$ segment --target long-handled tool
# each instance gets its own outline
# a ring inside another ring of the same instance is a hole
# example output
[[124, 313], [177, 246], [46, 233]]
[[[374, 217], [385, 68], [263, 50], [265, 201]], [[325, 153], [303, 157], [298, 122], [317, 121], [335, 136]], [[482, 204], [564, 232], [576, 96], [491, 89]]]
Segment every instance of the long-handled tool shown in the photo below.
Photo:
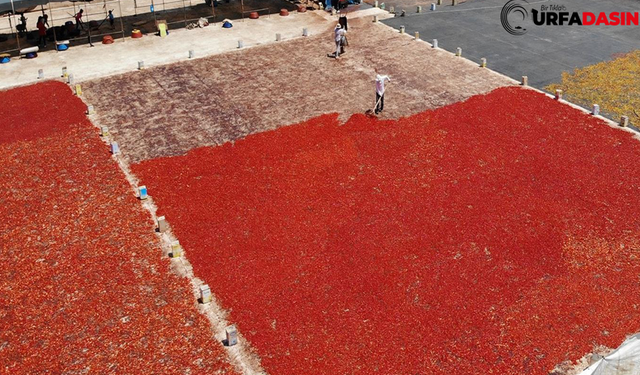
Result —
[[[383, 95], [381, 95], [376, 102], [373, 108], [374, 109], [368, 109], [364, 114], [370, 117], [376, 117], [377, 119], [377, 113], [376, 115], [375, 110], [382, 99], [383, 97]], [[390, 82], [386, 83], [389, 84]]]

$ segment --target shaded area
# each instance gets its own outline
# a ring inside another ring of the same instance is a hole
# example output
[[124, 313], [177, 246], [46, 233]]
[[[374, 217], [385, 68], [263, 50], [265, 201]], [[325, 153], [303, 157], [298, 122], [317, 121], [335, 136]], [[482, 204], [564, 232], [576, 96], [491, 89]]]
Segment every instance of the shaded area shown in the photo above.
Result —
[[[147, 212], [143, 210], [118, 166], [110, 157], [104, 144], [98, 139], [96, 130], [83, 115], [85, 105], [62, 83], [45, 83], [0, 93], [0, 103], [11, 103], [12, 108], [0, 107], [0, 117], [5, 119], [15, 111], [23, 113], [22, 119], [10, 119], [14, 138], [0, 144], [1, 179], [0, 184], [0, 252], [4, 260], [0, 266], [0, 340], [2, 371], [8, 374], [49, 373], [76, 373], [181, 374], [188, 373], [235, 374], [227, 361], [224, 349], [213, 337], [208, 321], [197, 311], [189, 280], [175, 276], [170, 270], [168, 260], [161, 259], [162, 251]], [[44, 120], [54, 129], [31, 130], [32, 124]], [[58, 107], [53, 118], [49, 106], [53, 102]], [[9, 125], [5, 120], [0, 127], [5, 128]]]
[[[483, 57], [487, 59], [490, 68], [518, 80], [524, 75], [528, 76], [530, 85], [542, 89], [549, 84], [560, 80], [563, 72], [611, 59], [616, 54], [640, 49], [640, 27], [634, 26], [535, 26], [530, 20], [525, 25], [528, 34], [521, 36], [514, 36], [506, 32], [500, 22], [500, 13], [505, 0], [473, 0], [454, 7], [448, 5], [439, 7], [435, 12], [426, 11], [421, 14], [416, 14], [413, 8], [407, 17], [398, 17], [382, 21], [395, 28], [404, 25], [408, 33], [420, 32], [420, 37], [426, 40], [438, 39], [440, 47], [454, 53], [461, 46], [465, 57], [477, 62]], [[606, 12], [620, 11], [638, 12], [637, 0], [613, 0], [604, 2], [597, 0], [564, 0], [556, 4], [566, 6], [568, 12]], [[549, 2], [531, 2], [530, 7], [540, 10], [540, 5], [549, 5]]]
[[376, 121], [359, 114], [342, 126], [334, 115], [325, 115], [297, 125], [255, 135], [221, 147], [202, 147], [184, 156], [150, 160], [132, 166], [187, 249], [195, 274], [209, 282], [224, 307], [233, 309], [230, 316], [261, 356], [264, 369], [275, 374], [300, 374], [313, 367], [314, 374], [549, 374], [557, 364], [579, 359], [599, 344], [614, 347], [640, 328], [639, 308], [640, 236], [640, 171], [630, 156], [640, 153], [640, 142], [630, 134], [529, 89], [502, 88], [453, 105], [398, 120]]
[[339, 112], [345, 121], [352, 113], [362, 113], [375, 105], [374, 68], [393, 77], [386, 93], [384, 118], [404, 116], [463, 100], [474, 94], [483, 93], [500, 86], [511, 84], [510, 80], [456, 58], [445, 52], [432, 50], [426, 43], [415, 41], [380, 24], [372, 24], [369, 19], [356, 19], [349, 22], [347, 51], [339, 61], [326, 56], [335, 50], [331, 23], [324, 34], [215, 56], [92, 81], [84, 82], [84, 91], [88, 101], [96, 106], [100, 124], [112, 129], [126, 156], [133, 162], [161, 156], [179, 155], [199, 146], [220, 144], [238, 139], [250, 134], [305, 120], [329, 111]]
[[[217, 27], [221, 26], [221, 22], [226, 19], [241, 21], [242, 17], [248, 17], [248, 13], [242, 14], [241, 2], [237, 0], [227, 2], [223, 0], [216, 2], [215, 8], [199, 0], [177, 0], [163, 6], [163, 1], [155, 2], [154, 8], [156, 12], [150, 13], [151, 2], [140, 2], [137, 9], [123, 0], [121, 9], [117, 3], [109, 3], [104, 9], [101, 3], [78, 3], [75, 8], [61, 11], [54, 7], [52, 19], [56, 22], [48, 21], [52, 29], [48, 31], [48, 46], [40, 51], [55, 50], [53, 28], [57, 28], [56, 33], [58, 41], [62, 40], [73, 39], [71, 46], [89, 44], [89, 22], [95, 22], [91, 30], [92, 36], [91, 40], [94, 44], [101, 43], [102, 37], [97, 34], [109, 34], [115, 39], [121, 39], [124, 31], [124, 37], [130, 37], [133, 29], [139, 29], [144, 34], [157, 34], [156, 20], [166, 20], [169, 24], [169, 32], [173, 29], [180, 29], [197, 22], [199, 18], [204, 17], [211, 23], [216, 23]], [[243, 0], [245, 12], [254, 9], [263, 9], [258, 13], [263, 17], [277, 17], [280, 9], [295, 10], [295, 4], [285, 0]], [[36, 27], [36, 21], [42, 14], [39, 8], [25, 15], [27, 19], [27, 33], [20, 38], [20, 47], [25, 48], [38, 45], [38, 33]], [[7, 24], [5, 28], [0, 28], [0, 51], [6, 51], [18, 48], [14, 33], [10, 34], [6, 17], [0, 19]], [[83, 19], [86, 24], [85, 28], [76, 33], [74, 26], [69, 33], [63, 23], [68, 22], [75, 23], [72, 16], [81, 8], [88, 10], [95, 8], [90, 17], [85, 16]], [[114, 10], [115, 22], [114, 29], [109, 24], [107, 10]], [[19, 20], [19, 15], [12, 19], [14, 29]], [[48, 7], [44, 7], [45, 14], [50, 14]]]

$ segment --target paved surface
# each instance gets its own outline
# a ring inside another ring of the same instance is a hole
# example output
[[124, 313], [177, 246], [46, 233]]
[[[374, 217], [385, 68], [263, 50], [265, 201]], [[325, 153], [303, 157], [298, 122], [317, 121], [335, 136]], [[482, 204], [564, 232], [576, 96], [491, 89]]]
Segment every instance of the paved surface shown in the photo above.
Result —
[[[536, 26], [531, 22], [527, 27], [529, 32], [522, 36], [513, 36], [504, 30], [500, 21], [500, 11], [507, 0], [475, 0], [453, 7], [447, 1], [435, 11], [429, 11], [427, 6], [423, 6], [423, 13], [417, 14], [415, 8], [407, 9], [406, 17], [397, 17], [383, 22], [398, 29], [403, 24], [409, 34], [418, 30], [422, 39], [430, 41], [434, 38], [438, 39], [439, 47], [455, 53], [457, 46], [462, 48], [464, 57], [479, 62], [482, 57], [486, 57], [490, 68], [518, 80], [524, 75], [529, 76], [529, 83], [535, 87], [542, 88], [548, 84], [560, 81], [562, 72], [604, 61], [609, 60], [617, 54], [640, 49], [640, 26]], [[529, 1], [530, 6], [539, 10], [542, 4], [548, 5], [552, 4], [565, 5], [568, 12], [635, 11], [640, 10], [640, 3], [636, 0], [559, 0], [557, 1]], [[394, 5], [392, 0], [387, 6]]]

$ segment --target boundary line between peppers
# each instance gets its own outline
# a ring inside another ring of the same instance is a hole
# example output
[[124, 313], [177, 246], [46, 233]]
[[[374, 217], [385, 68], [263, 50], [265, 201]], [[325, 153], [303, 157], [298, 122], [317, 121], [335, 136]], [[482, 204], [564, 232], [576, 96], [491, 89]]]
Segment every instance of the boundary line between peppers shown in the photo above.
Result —
[[[187, 251], [183, 248], [183, 255], [177, 258], [168, 258], [168, 255], [171, 251], [171, 242], [178, 240], [169, 226], [169, 230], [163, 233], [156, 233], [163, 256], [169, 259], [171, 270], [179, 277], [186, 277], [190, 282], [193, 297], [198, 311], [207, 318], [215, 340], [225, 349], [229, 363], [238, 371], [244, 375], [268, 375], [262, 367], [261, 360], [256, 352], [238, 329], [238, 343], [233, 346], [224, 346], [223, 341], [226, 337], [225, 329], [230, 323], [227, 319], [228, 313], [220, 305], [215, 295], [212, 292], [211, 301], [207, 304], [198, 303], [200, 285], [205, 285], [204, 281], [195, 276], [192, 266], [186, 256]], [[139, 179], [130, 170], [128, 160], [120, 154], [110, 156], [118, 165], [136, 197]], [[157, 208], [150, 194], [145, 201], [141, 201], [142, 207], [147, 210], [154, 225], [157, 221]], [[85, 114], [94, 127], [100, 131], [99, 117], [95, 114]], [[100, 137], [103, 143], [108, 144], [110, 138]], [[79, 98], [87, 105], [83, 97]]]

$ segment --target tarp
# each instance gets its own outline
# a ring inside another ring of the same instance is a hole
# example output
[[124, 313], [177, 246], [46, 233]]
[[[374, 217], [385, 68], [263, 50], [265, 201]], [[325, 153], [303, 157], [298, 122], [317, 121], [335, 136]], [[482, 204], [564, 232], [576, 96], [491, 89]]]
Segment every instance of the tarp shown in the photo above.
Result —
[[590, 366], [578, 375], [636, 375], [640, 374], [640, 332], [626, 339], [622, 345], [610, 354]]

